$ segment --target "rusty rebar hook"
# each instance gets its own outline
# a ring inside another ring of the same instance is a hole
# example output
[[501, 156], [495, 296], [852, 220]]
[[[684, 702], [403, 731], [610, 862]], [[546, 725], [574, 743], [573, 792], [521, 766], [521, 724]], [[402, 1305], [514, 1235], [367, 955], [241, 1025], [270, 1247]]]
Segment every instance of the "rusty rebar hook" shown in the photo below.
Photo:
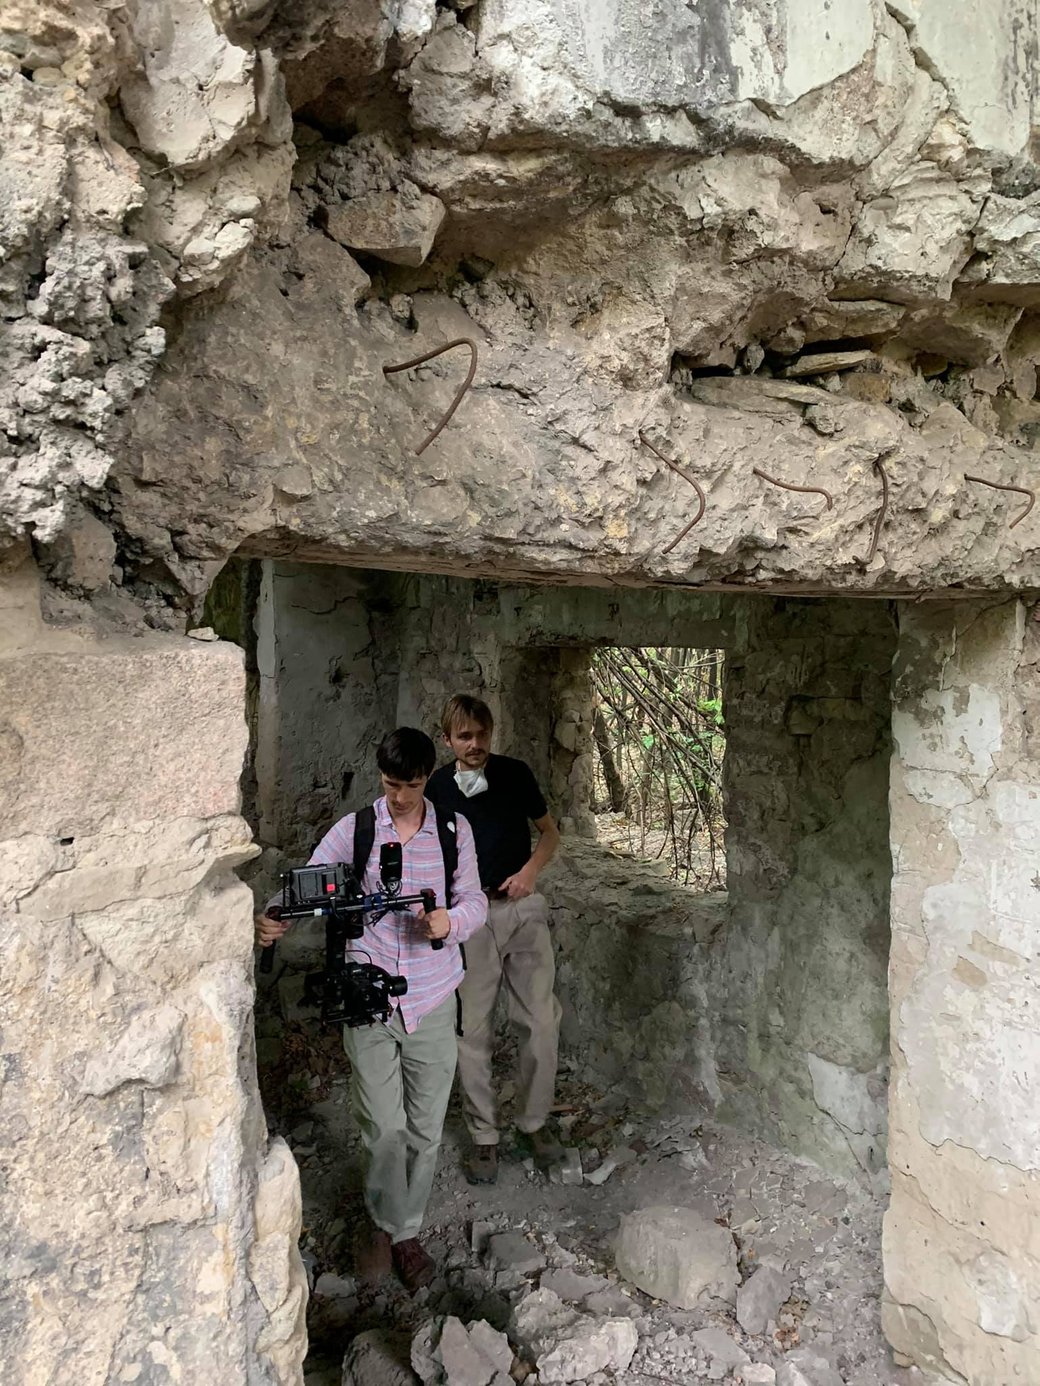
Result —
[[825, 498], [827, 511], [833, 508], [833, 500], [831, 494], [823, 488], [810, 486], [801, 486], [784, 482], [766, 473], [755, 466], [752, 471], [757, 476], [773, 485], [791, 492], [820, 494]]
[[439, 435], [448, 424], [471, 385], [476, 372], [478, 356], [476, 343], [469, 337], [452, 340], [439, 347], [398, 365], [384, 365], [382, 369], [384, 376], [416, 367], [458, 346], [467, 346], [471, 353], [471, 363], [465, 379], [443, 417], [415, 451], [415, 455], [420, 455]]
[[671, 460], [646, 438], [641, 428], [638, 433], [639, 441], [657, 456], [672, 470], [684, 478], [696, 491], [699, 503], [697, 514], [683, 529], [670, 544], [661, 551], [662, 556], [666, 555], [682, 541], [703, 517], [706, 506], [706, 496], [701, 486], [694, 476], [682, 465]]
[[883, 463], [898, 451], [895, 446], [882, 452], [873, 462], [873, 469], [880, 475], [882, 483], [882, 502], [874, 522], [871, 544], [868, 554], [862, 565], [867, 568], [876, 554], [881, 532], [889, 506], [890, 481]]
[[1019, 515], [1009, 523], [1009, 530], [1013, 529], [1026, 518], [1031, 511], [1035, 503], [1035, 492], [1031, 489], [1013, 485], [997, 483], [977, 476], [964, 474], [964, 481], [972, 483], [981, 484], [994, 489], [1018, 493], [1028, 497], [1028, 501]]

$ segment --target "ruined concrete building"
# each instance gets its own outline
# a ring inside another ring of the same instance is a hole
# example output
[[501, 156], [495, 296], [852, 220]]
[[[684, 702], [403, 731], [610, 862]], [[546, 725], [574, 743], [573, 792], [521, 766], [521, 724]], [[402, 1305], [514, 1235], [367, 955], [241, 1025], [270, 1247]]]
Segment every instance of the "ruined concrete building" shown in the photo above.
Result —
[[[0, 9], [0, 785], [0, 1216], [4, 1229], [0, 1348], [8, 1382], [301, 1382], [305, 1341], [297, 1168], [284, 1141], [269, 1139], [255, 1081], [251, 891], [236, 871], [261, 851], [285, 858], [368, 793], [371, 737], [398, 721], [428, 726], [445, 691], [478, 686], [545, 776], [573, 843], [587, 833], [588, 654], [597, 643], [699, 645], [726, 650], [728, 893], [700, 903], [666, 941], [671, 976], [636, 1014], [606, 974], [581, 1044], [650, 1103], [699, 1107], [837, 1173], [886, 1187], [883, 1325], [899, 1360], [971, 1386], [1040, 1382], [1040, 627], [1036, 448], [1040, 439], [1040, 165], [1036, 162], [1039, 16], [1031, 0], [296, 0], [5, 0]], [[445, 428], [430, 439], [473, 366], [472, 382]], [[417, 368], [387, 369], [460, 342]], [[227, 640], [185, 638], [209, 624]]]

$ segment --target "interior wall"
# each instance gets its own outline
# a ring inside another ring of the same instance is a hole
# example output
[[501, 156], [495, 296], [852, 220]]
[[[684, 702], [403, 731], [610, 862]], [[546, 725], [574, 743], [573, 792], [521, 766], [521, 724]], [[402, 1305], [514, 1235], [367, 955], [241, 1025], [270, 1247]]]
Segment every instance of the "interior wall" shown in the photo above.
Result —
[[715, 951], [713, 994], [719, 998], [717, 1063], [725, 1113], [762, 1134], [833, 1168], [877, 1174], [885, 1162], [890, 862], [887, 802], [890, 749], [890, 671], [897, 638], [892, 610], [884, 603], [762, 599], [742, 604], [744, 624], [726, 659], [723, 704], [728, 739], [724, 771], [729, 921]]
[[238, 808], [245, 740], [243, 660], [235, 646], [164, 635], [107, 638], [46, 627], [41, 621], [35, 571], [28, 561], [0, 576], [0, 787], [0, 1211], [5, 1254], [0, 1286], [0, 1353], [6, 1381], [299, 1381], [307, 1284], [298, 1251], [300, 1209], [297, 1170], [283, 1141], [268, 1142], [257, 1090], [252, 1034], [252, 900], [233, 870], [256, 851]]
[[739, 600], [647, 590], [626, 593], [594, 588], [526, 587], [491, 582], [286, 563], [265, 560], [256, 625], [260, 681], [257, 760], [260, 841], [286, 856], [309, 852], [329, 822], [371, 800], [379, 786], [372, 753], [384, 733], [396, 725], [417, 725], [433, 737], [443, 760], [449, 759], [440, 737], [440, 713], [446, 699], [457, 690], [475, 692], [489, 703], [496, 720], [496, 750], [529, 760], [567, 831], [591, 833], [588, 805], [592, 749], [588, 716], [588, 649], [598, 643], [726, 645], [735, 631]]

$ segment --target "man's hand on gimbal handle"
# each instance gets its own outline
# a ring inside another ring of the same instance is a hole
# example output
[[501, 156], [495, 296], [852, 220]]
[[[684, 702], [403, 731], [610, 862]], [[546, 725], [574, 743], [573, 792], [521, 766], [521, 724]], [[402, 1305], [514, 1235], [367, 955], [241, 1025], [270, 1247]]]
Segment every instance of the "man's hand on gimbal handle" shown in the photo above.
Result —
[[450, 918], [446, 909], [437, 909], [435, 893], [431, 890], [421, 890], [423, 901], [423, 913], [420, 917], [427, 927], [431, 941], [431, 948], [436, 951], [443, 948], [445, 938], [450, 929]]
[[284, 935], [289, 927], [289, 921], [282, 921], [280, 917], [281, 911], [280, 906], [271, 906], [267, 912], [256, 914], [254, 920], [255, 940], [262, 950], [260, 962], [260, 972], [269, 973], [273, 968], [276, 940]]

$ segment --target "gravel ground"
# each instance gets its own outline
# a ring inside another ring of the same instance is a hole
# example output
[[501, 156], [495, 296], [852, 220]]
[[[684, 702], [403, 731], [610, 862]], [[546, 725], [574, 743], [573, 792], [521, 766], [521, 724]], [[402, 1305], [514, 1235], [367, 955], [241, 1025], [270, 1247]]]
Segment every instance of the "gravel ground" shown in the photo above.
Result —
[[[450, 1112], [424, 1236], [440, 1270], [433, 1284], [411, 1299], [396, 1282], [370, 1287], [353, 1284], [352, 1246], [359, 1215], [360, 1149], [347, 1101], [347, 1066], [336, 1035], [320, 1035], [314, 1021], [290, 1023], [260, 1013], [261, 1085], [271, 1128], [287, 1137], [300, 1164], [304, 1203], [303, 1253], [314, 1283], [326, 1275], [311, 1301], [306, 1386], [338, 1386], [343, 1353], [355, 1333], [377, 1327], [406, 1337], [435, 1314], [452, 1314], [505, 1329], [512, 1307], [556, 1267], [604, 1277], [628, 1296], [640, 1343], [628, 1371], [614, 1379], [626, 1386], [660, 1383], [740, 1383], [736, 1368], [690, 1336], [704, 1329], [719, 1328], [750, 1361], [778, 1368], [791, 1350], [809, 1348], [838, 1372], [845, 1386], [925, 1386], [924, 1374], [894, 1366], [879, 1326], [881, 1205], [861, 1187], [833, 1180], [811, 1164], [696, 1116], [659, 1119], [625, 1107], [613, 1095], [588, 1087], [576, 1073], [561, 1073], [558, 1118], [564, 1143], [579, 1152], [586, 1182], [576, 1187], [504, 1157], [496, 1186], [470, 1187], [462, 1176], [459, 1163], [465, 1140], [456, 1099]], [[769, 1335], [750, 1336], [739, 1325], [732, 1307], [719, 1303], [684, 1312], [617, 1281], [612, 1243], [622, 1214], [652, 1204], [687, 1205], [731, 1231], [744, 1277], [764, 1263], [785, 1271], [793, 1288]], [[491, 1269], [482, 1253], [488, 1234], [509, 1229], [523, 1234], [539, 1267], [528, 1271]], [[600, 1185], [586, 1181], [614, 1153], [621, 1162]]]

